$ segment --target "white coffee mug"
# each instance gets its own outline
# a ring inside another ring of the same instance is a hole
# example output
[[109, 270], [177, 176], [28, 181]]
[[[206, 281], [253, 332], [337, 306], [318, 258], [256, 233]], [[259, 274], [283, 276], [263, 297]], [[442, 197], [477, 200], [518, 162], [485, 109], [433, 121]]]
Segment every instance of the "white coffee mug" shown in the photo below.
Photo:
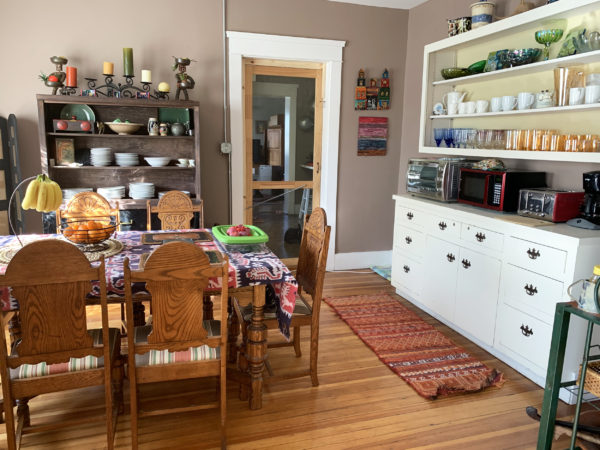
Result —
[[466, 102], [462, 102], [458, 104], [458, 114], [460, 115], [467, 114], [467, 104]]
[[522, 92], [518, 94], [517, 101], [518, 105], [517, 105], [519, 110], [523, 110], [530, 109], [532, 106], [535, 100], [535, 96], [531, 93], [527, 92]]
[[448, 115], [457, 115], [458, 113], [458, 103], [450, 103], [447, 105], [448, 111]]
[[588, 104], [596, 103], [600, 101], [600, 85], [588, 85], [585, 89], [585, 103]]
[[479, 114], [485, 113], [488, 111], [489, 103], [487, 100], [478, 100], [476, 103], [476, 112]]
[[515, 108], [517, 104], [517, 100], [515, 96], [503, 96], [502, 99], [502, 110], [505, 111], [510, 111], [514, 109]]
[[467, 101], [469, 102], [465, 102], [466, 108], [466, 114], [474, 114], [476, 110], [476, 102], [474, 101]]
[[190, 159], [189, 162], [189, 166], [191, 167], [195, 167], [195, 159]]
[[569, 105], [579, 105], [583, 103], [585, 96], [585, 88], [581, 87], [575, 87], [570, 89], [569, 94]]
[[502, 109], [502, 98], [500, 97], [493, 97], [491, 100], [491, 111], [494, 112], [500, 112]]

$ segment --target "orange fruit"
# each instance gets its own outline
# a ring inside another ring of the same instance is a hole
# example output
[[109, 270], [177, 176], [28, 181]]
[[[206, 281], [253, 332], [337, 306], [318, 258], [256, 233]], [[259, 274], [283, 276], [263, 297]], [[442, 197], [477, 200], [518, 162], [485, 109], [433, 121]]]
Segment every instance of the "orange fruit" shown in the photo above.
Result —
[[91, 241], [96, 242], [105, 239], [104, 235], [104, 231], [100, 229], [93, 229], [88, 232], [89, 238]]
[[98, 222], [90, 220], [90, 221], [87, 222], [87, 227], [89, 230], [93, 230], [97, 229], [102, 228], [101, 224]]
[[74, 231], [71, 227], [67, 227], [67, 228], [63, 230], [63, 235], [68, 238], [73, 236]]

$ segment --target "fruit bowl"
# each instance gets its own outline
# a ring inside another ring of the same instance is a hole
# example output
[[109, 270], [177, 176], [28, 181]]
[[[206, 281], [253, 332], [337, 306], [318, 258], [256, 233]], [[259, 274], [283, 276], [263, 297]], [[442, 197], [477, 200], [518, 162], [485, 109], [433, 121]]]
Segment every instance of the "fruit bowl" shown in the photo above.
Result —
[[83, 245], [97, 245], [110, 238], [115, 231], [117, 226], [116, 220], [108, 218], [80, 219], [70, 219], [62, 223], [61, 228], [62, 235], [68, 240], [73, 243]]
[[253, 225], [246, 225], [246, 227], [250, 229], [252, 235], [246, 236], [233, 236], [228, 234], [227, 232], [233, 225], [217, 225], [212, 227], [213, 235], [221, 242], [227, 244], [255, 244], [267, 242], [269, 239], [268, 235], [261, 229]]
[[136, 123], [120, 122], [105, 122], [106, 125], [114, 132], [120, 135], [127, 135], [135, 133], [139, 128], [143, 126], [143, 124]]

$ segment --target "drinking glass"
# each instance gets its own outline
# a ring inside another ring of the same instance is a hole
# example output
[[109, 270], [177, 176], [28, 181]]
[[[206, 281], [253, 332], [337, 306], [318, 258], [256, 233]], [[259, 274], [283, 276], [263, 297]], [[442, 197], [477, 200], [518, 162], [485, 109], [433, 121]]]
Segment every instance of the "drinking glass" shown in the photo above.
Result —
[[486, 130], [485, 131], [485, 141], [484, 148], [487, 149], [493, 149], [494, 147], [494, 130], [488, 129]]
[[447, 128], [445, 129], [444, 130], [444, 142], [445, 140], [446, 147], [451, 148], [453, 143], [453, 129], [451, 128]]
[[565, 151], [565, 147], [566, 135], [559, 134], [555, 134], [551, 136], [550, 145], [550, 151]]
[[493, 130], [492, 147], [494, 149], [504, 149], [506, 145], [506, 134], [505, 130]]
[[467, 132], [467, 136], [466, 145], [470, 148], [472, 149], [476, 148], [477, 138], [477, 130], [475, 129], [468, 129]]
[[486, 136], [486, 131], [488, 130], [483, 129], [481, 130], [477, 130], [476, 141], [476, 148], [480, 149], [484, 149], [485, 148]]
[[441, 143], [441, 142], [444, 138], [444, 130], [446, 129], [440, 128], [434, 128], [434, 137], [437, 147], [440, 147]]

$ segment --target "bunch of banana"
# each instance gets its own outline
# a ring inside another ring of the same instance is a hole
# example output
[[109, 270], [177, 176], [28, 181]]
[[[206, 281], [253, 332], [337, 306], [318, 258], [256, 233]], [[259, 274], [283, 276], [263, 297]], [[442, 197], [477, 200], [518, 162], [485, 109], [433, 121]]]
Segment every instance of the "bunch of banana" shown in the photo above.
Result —
[[60, 206], [62, 202], [62, 192], [59, 185], [43, 174], [38, 176], [30, 182], [27, 188], [25, 196], [22, 202], [22, 209], [34, 209], [39, 212], [48, 212], [57, 210]]

